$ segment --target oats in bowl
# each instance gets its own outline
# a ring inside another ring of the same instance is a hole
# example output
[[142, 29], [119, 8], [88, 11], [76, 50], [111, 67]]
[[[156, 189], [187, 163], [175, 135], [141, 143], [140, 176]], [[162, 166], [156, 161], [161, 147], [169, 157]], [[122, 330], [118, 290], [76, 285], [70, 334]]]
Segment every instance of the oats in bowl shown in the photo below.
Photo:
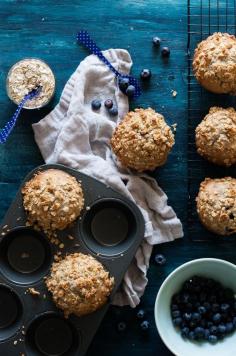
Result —
[[53, 73], [49, 66], [43, 61], [39, 59], [33, 58], [27, 58], [20, 61], [13, 65], [8, 74], [7, 79], [7, 92], [9, 97], [14, 103], [18, 105], [27, 93], [40, 86], [42, 88], [39, 95], [25, 103], [24, 108], [29, 109], [33, 109], [40, 108], [46, 105], [51, 99], [54, 94], [55, 90], [55, 78]]

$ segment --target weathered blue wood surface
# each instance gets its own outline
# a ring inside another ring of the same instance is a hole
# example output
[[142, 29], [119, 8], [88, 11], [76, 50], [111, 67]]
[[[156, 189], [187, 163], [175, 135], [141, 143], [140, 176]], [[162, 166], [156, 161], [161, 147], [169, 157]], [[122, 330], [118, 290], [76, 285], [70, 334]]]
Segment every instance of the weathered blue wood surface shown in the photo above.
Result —
[[[142, 68], [147, 67], [152, 70], [153, 76], [149, 87], [144, 92], [141, 98], [136, 102], [134, 106], [152, 107], [164, 114], [170, 124], [177, 123], [176, 144], [166, 166], [155, 172], [156, 179], [169, 196], [169, 201], [185, 225], [186, 236], [184, 240], [156, 247], [155, 252], [165, 253], [168, 263], [162, 267], [157, 267], [152, 259], [149, 274], [149, 283], [141, 304], [147, 312], [147, 317], [151, 324], [149, 334], [144, 338], [138, 327], [135, 317], [136, 310], [111, 308], [103, 322], [88, 352], [88, 356], [102, 355], [107, 356], [118, 356], [122, 355], [137, 356], [171, 355], [160, 339], [156, 330], [153, 315], [153, 307], [158, 288], [166, 276], [179, 265], [194, 258], [205, 257], [217, 257], [236, 262], [235, 243], [219, 242], [192, 242], [187, 235], [187, 203], [188, 199], [187, 184], [187, 68], [186, 45], [187, 0], [75, 0], [70, 2], [63, 0], [1, 0], [0, 5], [0, 125], [2, 126], [16, 108], [7, 98], [5, 87], [6, 76], [10, 66], [20, 59], [26, 57], [40, 57], [51, 65], [56, 75], [57, 81], [56, 97], [49, 107], [35, 112], [25, 111], [22, 116], [8, 143], [0, 148], [0, 217], [3, 217], [21, 181], [28, 171], [42, 163], [42, 158], [35, 144], [31, 127], [32, 122], [36, 122], [47, 114], [58, 100], [63, 87], [72, 72], [87, 53], [76, 44], [75, 35], [78, 29], [85, 28], [92, 34], [101, 48], [118, 47], [128, 48], [134, 61], [133, 73], [138, 75]], [[171, 57], [167, 63], [163, 62], [158, 51], [152, 50], [151, 39], [155, 34], [163, 39], [163, 43], [171, 48]], [[124, 319], [128, 326], [126, 333], [118, 334], [116, 330], [116, 323]], [[171, 97], [171, 90], [175, 90], [179, 93], [176, 98]]]

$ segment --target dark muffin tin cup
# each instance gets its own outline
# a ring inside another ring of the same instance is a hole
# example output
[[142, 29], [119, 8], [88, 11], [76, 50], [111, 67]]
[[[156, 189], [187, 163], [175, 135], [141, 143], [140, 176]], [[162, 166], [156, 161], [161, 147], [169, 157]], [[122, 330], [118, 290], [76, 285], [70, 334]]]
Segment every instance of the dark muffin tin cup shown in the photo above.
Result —
[[[144, 224], [142, 214], [137, 206], [117, 192], [96, 180], [72, 169], [59, 165], [45, 165], [37, 168], [28, 175], [22, 184], [2, 223], [0, 243], [0, 355], [17, 355], [21, 353], [31, 356], [45, 355], [50, 356], [80, 356], [84, 355], [106, 312], [110, 301], [117, 290], [130, 263], [144, 235]], [[79, 252], [92, 255], [100, 261], [114, 278], [115, 284], [108, 303], [95, 312], [79, 318], [73, 315], [65, 320], [62, 311], [58, 310], [52, 300], [51, 294], [47, 290], [43, 278], [48, 275], [53, 259], [53, 255], [59, 250], [64, 255]], [[63, 250], [51, 244], [48, 238], [42, 233], [26, 226], [26, 215], [23, 207], [21, 190], [22, 186], [38, 172], [48, 169], [57, 169], [65, 171], [80, 181], [84, 192], [85, 206], [79, 218], [65, 230], [58, 232], [58, 237], [64, 245]], [[32, 291], [38, 293], [32, 296]]]

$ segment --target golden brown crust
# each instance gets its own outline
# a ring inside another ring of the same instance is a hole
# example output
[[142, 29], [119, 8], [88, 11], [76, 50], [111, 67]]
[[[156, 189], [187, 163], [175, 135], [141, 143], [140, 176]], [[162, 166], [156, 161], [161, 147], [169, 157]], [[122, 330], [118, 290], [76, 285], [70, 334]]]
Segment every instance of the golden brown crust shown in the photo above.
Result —
[[226, 177], [225, 178], [213, 179], [207, 178], [201, 183], [200, 188], [198, 195], [196, 199], [197, 205], [197, 210], [200, 219], [204, 226], [211, 231], [217, 234], [222, 235], [230, 235], [236, 232], [236, 178]]
[[228, 93], [236, 95], [236, 40], [235, 36], [225, 33], [217, 32], [207, 38], [207, 39], [200, 42], [195, 50], [193, 62], [193, 70], [196, 77], [200, 84], [208, 90], [215, 93]]
[[161, 114], [157, 113], [149, 107], [148, 109], [136, 109], [133, 111], [128, 113], [114, 131], [111, 141], [111, 146], [114, 152], [123, 165], [134, 169], [141, 172], [147, 170], [152, 170], [159, 166], [163, 165], [166, 161], [169, 152], [174, 144], [174, 136], [170, 128], [166, 123], [164, 118]]
[[84, 205], [84, 201], [82, 188], [79, 182], [72, 176], [61, 170], [53, 169], [49, 169], [38, 173], [29, 181], [25, 185], [22, 189], [24, 207], [28, 215], [28, 219], [30, 226], [35, 224], [46, 232], [64, 229], [78, 217]]
[[212, 107], [201, 123], [197, 126], [196, 131], [196, 144], [198, 153], [210, 161], [216, 164], [220, 165], [229, 166], [236, 163], [236, 112], [233, 108], [229, 108], [225, 109], [220, 107]]
[[114, 278], [109, 277], [109, 272], [106, 271], [101, 263], [91, 256], [80, 253], [75, 253], [65, 257], [65, 258], [58, 262], [53, 263], [50, 276], [46, 280], [47, 289], [52, 293], [53, 299], [58, 308], [63, 309], [66, 318], [71, 314], [79, 316], [85, 315], [93, 312], [104, 305], [114, 286]]

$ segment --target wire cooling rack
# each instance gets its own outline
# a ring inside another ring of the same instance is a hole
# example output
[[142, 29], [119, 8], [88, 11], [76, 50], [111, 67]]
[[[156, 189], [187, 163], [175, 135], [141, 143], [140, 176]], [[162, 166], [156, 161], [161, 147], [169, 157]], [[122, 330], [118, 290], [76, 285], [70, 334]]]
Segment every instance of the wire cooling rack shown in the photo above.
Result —
[[[219, 106], [226, 107], [231, 106], [236, 107], [236, 98], [228, 95], [220, 95], [209, 93], [200, 86], [195, 79], [192, 72], [192, 62], [194, 50], [199, 42], [215, 32], [226, 32], [236, 35], [236, 0], [188, 0], [188, 43], [187, 47], [188, 55], [188, 180], [189, 184], [188, 219], [188, 233], [191, 240], [198, 241], [208, 241], [216, 236], [208, 231], [201, 225], [197, 215], [195, 199], [199, 189], [200, 182], [206, 177], [216, 178], [217, 177], [231, 176], [236, 177], [236, 168], [225, 168], [219, 167], [208, 162], [199, 156], [196, 150], [195, 143], [195, 128], [207, 113], [211, 106]], [[231, 240], [228, 236], [226, 240]], [[220, 239], [226, 239], [221, 237]]]

